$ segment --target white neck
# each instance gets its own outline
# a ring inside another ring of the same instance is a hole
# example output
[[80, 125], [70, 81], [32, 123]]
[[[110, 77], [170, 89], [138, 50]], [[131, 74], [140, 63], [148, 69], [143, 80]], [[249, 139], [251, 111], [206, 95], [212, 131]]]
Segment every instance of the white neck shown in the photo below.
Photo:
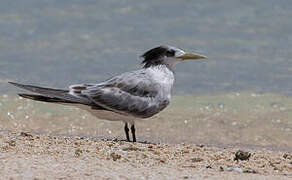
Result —
[[171, 94], [171, 90], [173, 86], [175, 80], [173, 71], [166, 65], [159, 65], [157, 66], [153, 66], [146, 69], [150, 75], [157, 85], [161, 90], [162, 96], [167, 96], [170, 100]]

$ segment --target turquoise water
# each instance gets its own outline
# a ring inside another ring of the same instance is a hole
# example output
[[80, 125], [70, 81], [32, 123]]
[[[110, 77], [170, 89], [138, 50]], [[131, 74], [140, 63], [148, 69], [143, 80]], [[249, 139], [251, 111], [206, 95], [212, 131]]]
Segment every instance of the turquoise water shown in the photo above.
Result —
[[210, 58], [204, 62], [186, 62], [178, 65], [176, 69], [177, 79], [174, 94], [237, 91], [243, 91], [250, 90], [260, 92], [273, 92], [291, 95], [292, 85], [291, 51], [292, 43], [291, 25], [292, 13], [292, 1], [260, 0], [256, 1], [252, 0], [241, 1], [237, 0], [223, 0], [219, 1], [203, 0], [196, 1], [186, 0], [177, 1], [171, 0], [157, 0], [143, 1], [125, 0], [91, 1], [75, 0], [71, 1], [49, 0], [34, 0], [18, 1], [0, 0], [0, 93], [19, 91], [5, 83], [9, 80], [26, 83], [57, 87], [65, 87], [73, 83], [88, 82], [98, 82], [119, 73], [139, 68], [140, 59], [139, 55], [150, 48], [163, 44], [173, 45], [189, 51], [195, 51], [206, 55]]

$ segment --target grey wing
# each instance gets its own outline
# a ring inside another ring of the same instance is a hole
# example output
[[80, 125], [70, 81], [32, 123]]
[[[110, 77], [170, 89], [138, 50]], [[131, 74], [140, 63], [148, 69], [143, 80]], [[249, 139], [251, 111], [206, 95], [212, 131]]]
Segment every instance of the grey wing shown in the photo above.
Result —
[[142, 73], [138, 73], [130, 72], [131, 73], [126, 73], [111, 79], [105, 83], [82, 90], [81, 93], [86, 96], [98, 105], [109, 110], [119, 113], [133, 116], [143, 118], [147, 118], [159, 112], [163, 109], [168, 105], [168, 101], [161, 100], [161, 102], [157, 97], [159, 88], [158, 84], [152, 82], [146, 75]]

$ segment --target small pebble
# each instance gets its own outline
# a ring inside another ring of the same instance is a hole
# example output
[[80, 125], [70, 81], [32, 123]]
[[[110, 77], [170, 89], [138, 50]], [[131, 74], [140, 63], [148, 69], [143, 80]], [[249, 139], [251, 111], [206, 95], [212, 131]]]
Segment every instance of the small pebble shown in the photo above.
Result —
[[238, 150], [235, 154], [234, 162], [236, 159], [236, 161], [243, 160], [241, 161], [245, 160], [249, 160], [249, 159], [251, 155], [251, 153], [240, 150]]
[[113, 161], [115, 161], [119, 159], [121, 159], [121, 155], [117, 154], [113, 152], [109, 155], [112, 157]]

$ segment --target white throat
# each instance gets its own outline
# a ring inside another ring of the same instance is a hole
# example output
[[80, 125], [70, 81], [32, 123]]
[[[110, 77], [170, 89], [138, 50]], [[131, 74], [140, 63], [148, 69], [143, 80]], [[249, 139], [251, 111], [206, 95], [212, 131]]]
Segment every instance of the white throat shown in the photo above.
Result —
[[169, 68], [173, 69], [178, 62], [179, 62], [181, 61], [177, 58], [175, 57], [168, 57], [164, 60], [164, 64], [168, 65]]

